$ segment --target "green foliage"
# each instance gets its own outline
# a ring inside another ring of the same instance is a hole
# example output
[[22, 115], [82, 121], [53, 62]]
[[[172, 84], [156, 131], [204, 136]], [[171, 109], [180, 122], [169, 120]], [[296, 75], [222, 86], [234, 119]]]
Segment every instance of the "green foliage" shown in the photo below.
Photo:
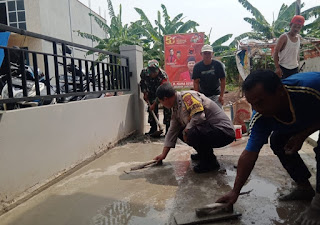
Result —
[[[234, 41], [229, 45], [235, 46], [240, 39], [247, 38], [252, 38], [260, 40], [268, 40], [279, 37], [283, 33], [290, 30], [289, 24], [293, 16], [295, 15], [296, 1], [295, 1], [289, 5], [283, 4], [280, 9], [277, 19], [270, 24], [266, 21], [264, 17], [259, 10], [254, 7], [248, 0], [238, 0], [254, 17], [252, 18], [245, 17], [244, 20], [250, 24], [252, 28], [252, 32], [249, 32], [242, 34], [234, 39]], [[301, 14], [307, 20], [314, 18], [317, 18], [309, 24], [303, 27], [302, 32], [302, 36], [308, 36], [313, 35], [313, 37], [320, 37], [319, 35], [320, 19], [319, 21], [320, 10], [320, 6], [316, 6], [305, 11], [302, 11]], [[301, 9], [304, 7], [304, 3], [301, 4]]]
[[239, 89], [240, 84], [232, 83], [227, 83], [226, 86], [226, 91], [231, 92], [236, 90]]
[[207, 44], [209, 44], [213, 47], [213, 49], [215, 56], [224, 56], [229, 55], [234, 53], [232, 52], [236, 50], [235, 49], [229, 46], [221, 45], [223, 44], [229, 40], [233, 35], [232, 34], [228, 34], [221, 37], [216, 40], [211, 44], [210, 44], [209, 39], [210, 39], [211, 31], [213, 29], [210, 29], [209, 35], [205, 35], [205, 39], [204, 43]]
[[239, 79], [239, 73], [236, 66], [236, 61], [235, 56], [230, 56], [228, 57], [224, 57], [220, 60], [225, 64], [226, 78], [226, 83], [229, 85], [238, 85]]
[[[246, 17], [243, 19], [251, 25], [252, 31], [244, 33], [234, 38], [234, 40], [230, 43], [229, 47], [237, 47], [240, 40], [247, 38], [266, 41], [275, 38], [279, 37], [282, 33], [287, 32], [290, 30], [289, 24], [293, 16], [295, 15], [296, 3], [295, 1], [289, 5], [283, 4], [280, 9], [279, 13], [275, 21], [270, 24], [268, 23], [260, 11], [252, 5], [250, 3], [248, 0], [238, 0], [241, 5], [245, 8], [252, 14], [253, 18]], [[314, 19], [312, 22], [304, 26], [301, 33], [302, 36], [320, 37], [320, 33], [319, 29], [320, 25], [320, 6], [317, 6], [301, 12], [301, 15], [305, 17], [306, 21], [310, 19]], [[274, 62], [272, 56], [258, 56], [251, 59], [252, 70], [261, 69], [268, 69], [275, 70]], [[237, 84], [238, 74], [236, 66], [235, 57], [229, 58], [223, 58], [222, 61], [226, 64], [227, 80], [227, 84]], [[305, 6], [302, 2], [301, 9]], [[221, 54], [226, 56], [226, 51]]]
[[161, 4], [162, 12], [162, 17], [164, 20], [164, 24], [162, 23], [160, 10], [157, 15], [158, 15], [157, 20], [155, 20], [155, 28], [153, 26], [143, 10], [139, 8], [134, 8], [140, 16], [141, 27], [140, 31], [145, 40], [149, 40], [149, 43], [146, 42], [144, 46], [144, 59], [145, 65], [148, 60], [153, 59], [157, 59], [162, 67], [164, 64], [164, 35], [180, 33], [197, 32], [196, 27], [200, 25], [194, 21], [190, 20], [183, 22], [184, 16], [183, 18], [183, 13], [178, 14], [171, 20], [166, 8], [165, 5]]
[[[119, 45], [143, 45], [143, 40], [140, 39], [141, 35], [139, 32], [138, 28], [141, 27], [141, 23], [137, 22], [131, 23], [131, 25], [125, 24], [124, 26], [122, 23], [122, 8], [120, 4], [119, 9], [119, 14], [115, 15], [112, 4], [111, 0], [108, 0], [108, 5], [109, 13], [111, 20], [110, 25], [107, 24], [102, 20], [94, 14], [90, 13], [88, 14], [93, 18], [100, 28], [104, 30], [106, 34], [106, 38], [102, 39], [94, 35], [79, 31], [75, 31], [79, 34], [78, 35], [84, 38], [92, 40], [93, 42], [98, 44], [94, 48], [105, 50], [111, 52], [119, 53]], [[99, 54], [98, 60], [103, 60], [106, 56]], [[88, 50], [87, 55], [93, 54], [94, 53]]]
[[275, 70], [274, 60], [273, 60], [272, 56], [267, 55], [267, 56], [256, 57], [251, 60], [252, 68], [252, 70], [263, 69]]
[[219, 46], [226, 42], [227, 41], [232, 37], [232, 34], [228, 34], [226, 35], [221, 37], [215, 41], [211, 44], [214, 48], [214, 46]]
[[[198, 23], [191, 20], [184, 22], [185, 17], [181, 13], [171, 18], [165, 5], [161, 4], [161, 9], [157, 13], [157, 19], [154, 21], [155, 27], [150, 21], [148, 17], [141, 8], [135, 8], [136, 12], [140, 15], [140, 19], [129, 24], [122, 24], [122, 8], [119, 4], [119, 12], [116, 16], [111, 0], [107, 0], [110, 20], [108, 24], [93, 14], [89, 14], [105, 33], [105, 38], [99, 38], [93, 34], [77, 31], [78, 35], [84, 38], [91, 40], [96, 44], [96, 48], [105, 50], [111, 52], [119, 53], [119, 45], [140, 45], [144, 50], [143, 54], [145, 64], [149, 59], [157, 59], [162, 67], [164, 64], [164, 35], [183, 33], [197, 32]], [[295, 2], [289, 5], [283, 4], [275, 21], [269, 24], [260, 11], [256, 8], [247, 0], [238, 0], [240, 4], [244, 7], [251, 13], [253, 17], [246, 17], [243, 19], [251, 25], [253, 31], [244, 33], [238, 36], [227, 46], [223, 44], [232, 38], [232, 34], [223, 35], [212, 43], [210, 43], [211, 29], [208, 35], [205, 35], [205, 44], [210, 44], [214, 50], [216, 56], [222, 57], [221, 61], [226, 65], [227, 81], [227, 85], [238, 85], [239, 79], [239, 74], [236, 65], [234, 54], [239, 41], [245, 38], [250, 38], [260, 40], [266, 40], [278, 37], [283, 33], [290, 30], [289, 25], [291, 19], [295, 13]], [[306, 20], [312, 19], [312, 22], [304, 26], [302, 32], [302, 36], [320, 37], [320, 6], [317, 6], [301, 12]], [[274, 69], [273, 61], [270, 55], [259, 59], [257, 58], [252, 60], [253, 68], [265, 68]], [[98, 60], [103, 60], [106, 56], [100, 54]], [[87, 54], [94, 53], [89, 51]], [[303, 8], [304, 4], [300, 6]]]

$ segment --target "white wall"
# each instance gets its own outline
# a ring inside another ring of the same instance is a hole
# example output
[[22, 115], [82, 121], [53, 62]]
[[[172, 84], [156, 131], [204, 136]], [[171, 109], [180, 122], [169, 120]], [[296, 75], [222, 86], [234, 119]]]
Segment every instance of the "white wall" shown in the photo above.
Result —
[[37, 33], [41, 33], [41, 20], [42, 22], [41, 13], [40, 4], [38, 3], [42, 0], [25, 0], [24, 3], [25, 7], [25, 11], [26, 21], [27, 30], [30, 31]]
[[64, 104], [46, 106], [3, 112], [0, 117], [0, 202], [9, 202], [16, 197], [34, 185], [43, 183], [60, 172], [70, 168], [101, 151], [105, 150], [110, 145], [132, 133], [135, 129], [134, 95], [129, 94], [127, 95], [82, 101]]
[[[72, 42], [80, 44], [91, 47], [97, 45], [97, 43], [92, 44], [92, 41], [81, 37], [73, 31], [79, 30], [87, 33], [91, 33], [91, 29], [94, 35], [104, 39], [105, 33], [89, 15], [90, 11], [91, 10], [77, 0], [41, 0], [39, 3], [40, 7], [41, 29], [40, 33], [49, 36]], [[52, 52], [52, 46], [45, 42], [43, 42], [43, 52]], [[77, 55], [83, 57], [86, 53], [81, 52]], [[31, 31], [35, 28], [29, 27], [27, 23], [27, 29]], [[70, 1], [70, 10], [69, 7], [69, 1]], [[104, 20], [103, 18], [100, 19]]]
[[[75, 43], [90, 47], [94, 47], [98, 43], [92, 43], [92, 41], [81, 37], [74, 31], [80, 30], [82, 32], [90, 33], [103, 39], [106, 37], [106, 33], [99, 26], [89, 14], [91, 12], [97, 15], [101, 20], [106, 21], [101, 17], [77, 0], [29, 0], [25, 2], [25, 6], [27, 30], [33, 32]], [[9, 46], [29, 47], [29, 50], [52, 53], [52, 43], [36, 39], [15, 34], [12, 34], [9, 41]], [[75, 50], [74, 52], [76, 57], [84, 58], [87, 51], [81, 51]], [[61, 49], [59, 46], [58, 54], [62, 53]], [[85, 58], [92, 59], [92, 57], [87, 57]], [[70, 3], [70, 10], [69, 7], [69, 1]]]
[[[74, 31], [79, 30], [82, 32], [91, 33], [101, 38], [105, 38], [106, 34], [99, 26], [89, 14], [91, 10], [87, 7], [77, 0], [27, 0], [25, 3], [27, 30], [33, 32], [56, 38], [90, 47], [94, 47], [98, 43], [92, 43], [92, 41], [81, 37]], [[52, 43], [38, 39], [24, 36], [12, 33], [9, 40], [8, 46], [28, 47], [29, 50], [47, 53], [53, 53], [53, 48]], [[75, 57], [79, 58], [93, 60], [93, 56], [86, 56], [86, 50], [75, 49], [73, 52]], [[50, 77], [54, 76], [53, 58], [49, 57], [49, 63]], [[39, 55], [38, 66], [44, 72], [44, 66], [43, 57]], [[58, 45], [58, 54], [62, 55], [62, 50], [60, 45]], [[32, 65], [32, 57], [29, 57], [30, 62]], [[104, 21], [105, 20], [101, 17], [99, 18]], [[95, 14], [99, 17], [95, 12], [91, 13]], [[52, 83], [55, 83], [53, 78]], [[69, 7], [69, 1], [70, 3], [70, 10]], [[61, 74], [62, 70], [58, 73]], [[59, 69], [63, 69], [60, 66]]]

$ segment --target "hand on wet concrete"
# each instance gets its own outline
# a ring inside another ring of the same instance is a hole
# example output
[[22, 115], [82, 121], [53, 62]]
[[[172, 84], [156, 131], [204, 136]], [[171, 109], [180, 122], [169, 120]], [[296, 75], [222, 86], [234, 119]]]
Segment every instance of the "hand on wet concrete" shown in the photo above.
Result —
[[226, 203], [230, 205], [233, 205], [237, 200], [239, 196], [239, 194], [233, 191], [231, 191], [229, 192], [220, 198], [215, 202], [220, 203]]
[[161, 161], [164, 160], [166, 157], [166, 155], [162, 154], [161, 154], [157, 156], [152, 160], [156, 160], [158, 164], [163, 162]]

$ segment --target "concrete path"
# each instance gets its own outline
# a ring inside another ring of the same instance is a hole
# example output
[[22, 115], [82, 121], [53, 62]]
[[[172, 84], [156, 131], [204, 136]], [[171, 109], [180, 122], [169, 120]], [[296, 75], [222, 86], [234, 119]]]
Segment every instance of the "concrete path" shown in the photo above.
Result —
[[[220, 171], [203, 174], [195, 174], [192, 170], [192, 162], [190, 162], [190, 154], [194, 149], [180, 143], [176, 148], [171, 150], [163, 165], [148, 168], [126, 174], [131, 167], [150, 160], [161, 152], [163, 139], [152, 140], [143, 136], [132, 140], [112, 149], [102, 156], [29, 200], [0, 217], [0, 225], [109, 225], [128, 224], [133, 225], [166, 224], [174, 225], [174, 215], [178, 213], [191, 213], [193, 209], [213, 202], [232, 187], [235, 178], [237, 161], [246, 143], [245, 137], [227, 147], [214, 151], [224, 169]], [[249, 194], [241, 196], [235, 205], [235, 209], [243, 214], [239, 220], [225, 222], [219, 224], [293, 224], [299, 213], [305, 209], [308, 203], [302, 202], [281, 203], [276, 200], [280, 192], [292, 186], [291, 180], [267, 145], [263, 149], [253, 172], [242, 191], [254, 190]], [[310, 145], [304, 145], [303, 157], [314, 174], [315, 173], [315, 160]], [[315, 184], [315, 177], [313, 173], [312, 183]]]

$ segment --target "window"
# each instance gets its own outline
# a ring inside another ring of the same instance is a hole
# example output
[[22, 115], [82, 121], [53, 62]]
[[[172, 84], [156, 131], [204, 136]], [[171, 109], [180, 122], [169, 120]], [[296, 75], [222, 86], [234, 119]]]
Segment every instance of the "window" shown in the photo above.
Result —
[[17, 3], [17, 10], [25, 10], [24, 5], [24, 1], [20, 0], [19, 0], [15, 3]]
[[0, 2], [0, 23], [3, 24], [7, 25], [8, 24], [7, 20], [7, 16], [6, 3]]
[[26, 29], [26, 22], [25, 11], [24, 0], [0, 0], [0, 23], [8, 25], [14, 27], [27, 30]]

